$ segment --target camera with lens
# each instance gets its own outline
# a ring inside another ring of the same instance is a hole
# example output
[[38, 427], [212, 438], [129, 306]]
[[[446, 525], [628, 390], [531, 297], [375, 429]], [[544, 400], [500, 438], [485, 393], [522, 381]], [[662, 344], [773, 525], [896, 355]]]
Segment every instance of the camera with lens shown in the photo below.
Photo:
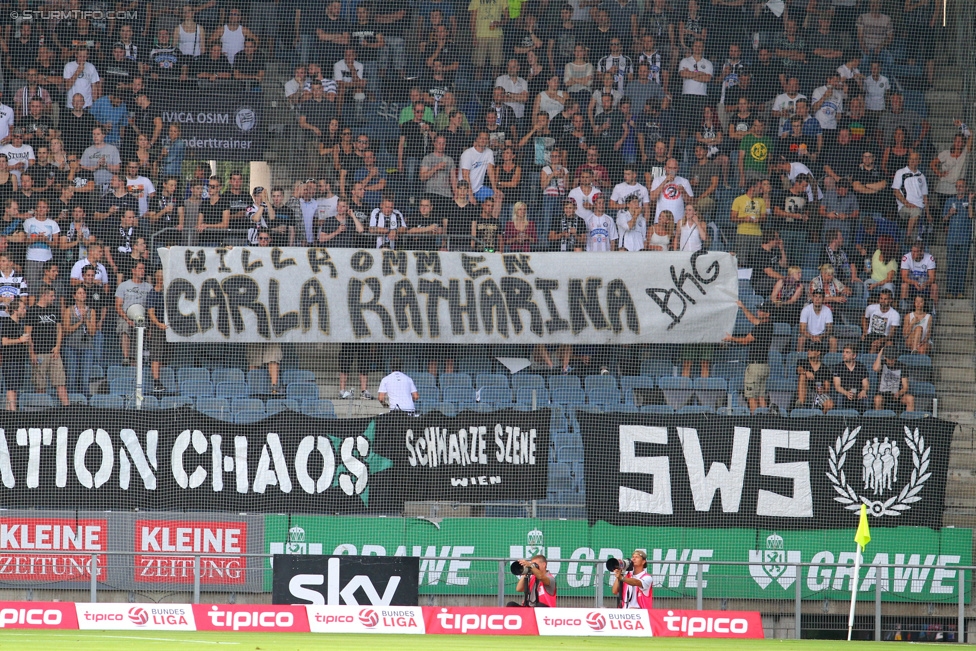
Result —
[[527, 576], [531, 574], [531, 568], [537, 568], [539, 567], [537, 563], [532, 563], [526, 566], [522, 566], [519, 561], [514, 561], [511, 565], [511, 573], [516, 576]]
[[612, 573], [619, 569], [624, 572], [633, 571], [633, 563], [629, 559], [621, 560], [611, 557], [606, 560], [606, 567], [608, 571]]

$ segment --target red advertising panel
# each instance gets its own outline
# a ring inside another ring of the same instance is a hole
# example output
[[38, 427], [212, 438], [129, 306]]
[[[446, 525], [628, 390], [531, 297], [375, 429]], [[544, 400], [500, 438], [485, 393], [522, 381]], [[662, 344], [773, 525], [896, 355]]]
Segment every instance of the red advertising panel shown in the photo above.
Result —
[[649, 610], [654, 636], [666, 637], [764, 639], [764, 634], [760, 613], [756, 612], [736, 611], [656, 610]]
[[472, 635], [538, 635], [538, 631], [534, 609], [526, 608], [488, 608], [466, 607], [423, 607], [423, 613], [427, 634]]
[[0, 602], [0, 628], [35, 629], [62, 629], [77, 630], [78, 624], [74, 603], [44, 602]]
[[[164, 520], [137, 520], [135, 528], [135, 546], [137, 553], [135, 560], [135, 581], [149, 583], [193, 583], [194, 555], [201, 555], [201, 584], [239, 584], [245, 582], [246, 557], [242, 556], [212, 556], [208, 554], [247, 554], [247, 523], [242, 521], [226, 522]], [[161, 554], [184, 554], [185, 556]]]
[[[107, 551], [108, 541], [107, 520], [82, 520], [62, 518], [0, 518], [0, 581], [85, 581], [91, 578], [92, 553]], [[106, 557], [100, 554], [97, 558], [97, 575], [100, 580], [105, 578]]]
[[540, 635], [575, 636], [619, 636], [648, 637], [652, 636], [651, 622], [647, 610], [639, 609], [596, 609], [574, 608], [535, 609], [536, 622]]
[[259, 632], [310, 632], [305, 606], [236, 605], [192, 605], [197, 631], [236, 631]]
[[195, 631], [196, 627], [191, 606], [183, 604], [140, 604], [118, 603], [79, 603], [74, 604], [77, 615], [78, 627], [82, 630], [168, 630]]
[[424, 613], [420, 607], [385, 606], [328, 606], [306, 605], [310, 630], [314, 633], [336, 633], [425, 634]]

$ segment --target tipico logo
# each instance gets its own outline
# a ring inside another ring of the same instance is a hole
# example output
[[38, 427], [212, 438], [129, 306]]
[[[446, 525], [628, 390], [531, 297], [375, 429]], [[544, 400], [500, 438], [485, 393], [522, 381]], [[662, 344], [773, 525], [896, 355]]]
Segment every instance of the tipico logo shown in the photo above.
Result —
[[752, 577], [761, 588], [765, 590], [774, 580], [784, 589], [788, 589], [796, 579], [797, 564], [801, 562], [802, 555], [800, 550], [785, 550], [784, 539], [779, 535], [774, 533], [766, 538], [765, 549], [757, 550], [749, 550], [750, 565], [749, 570]]

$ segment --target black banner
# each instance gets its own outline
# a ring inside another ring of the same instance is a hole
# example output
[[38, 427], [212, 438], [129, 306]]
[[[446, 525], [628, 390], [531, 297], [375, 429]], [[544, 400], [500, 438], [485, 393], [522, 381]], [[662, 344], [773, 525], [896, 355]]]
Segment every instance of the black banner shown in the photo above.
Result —
[[418, 606], [420, 557], [338, 556], [275, 555], [273, 560], [272, 603], [276, 605], [287, 604], [401, 606]]
[[809, 419], [676, 417], [636, 414], [596, 414], [578, 413], [585, 453], [586, 502], [588, 519], [622, 525], [702, 527], [813, 528], [836, 527], [839, 522], [853, 522], [862, 502], [868, 505], [872, 526], [918, 526], [941, 527], [950, 445], [954, 424], [940, 420], [858, 419], [823, 417]]
[[198, 92], [186, 94], [165, 95], [156, 99], [154, 103], [163, 121], [165, 134], [169, 124], [175, 123], [180, 126], [182, 138], [186, 141], [186, 158], [196, 160], [232, 160], [247, 161], [263, 159], [264, 154], [266, 126], [261, 119], [262, 95], [258, 93], [238, 92]]
[[41, 508], [175, 510], [246, 512], [363, 513], [399, 514], [405, 500], [470, 500], [545, 497], [547, 480], [548, 412], [504, 412], [449, 418], [442, 415], [416, 418], [401, 413], [361, 419], [319, 419], [284, 411], [258, 423], [238, 426], [188, 410], [121, 411], [71, 407], [31, 413], [0, 411], [0, 476], [4, 507]]

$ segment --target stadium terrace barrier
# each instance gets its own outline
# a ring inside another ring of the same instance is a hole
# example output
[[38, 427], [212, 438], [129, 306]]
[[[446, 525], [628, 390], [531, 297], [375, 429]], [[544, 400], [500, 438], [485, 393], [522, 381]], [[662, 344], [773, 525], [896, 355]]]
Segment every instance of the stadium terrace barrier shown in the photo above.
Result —
[[209, 631], [339, 633], [538, 636], [561, 635], [609, 637], [660, 637], [764, 639], [761, 615], [756, 612], [678, 610], [611, 610], [578, 608], [552, 609], [424, 607], [215, 605], [160, 604], [26, 602], [0, 602], [0, 628], [117, 631]]

